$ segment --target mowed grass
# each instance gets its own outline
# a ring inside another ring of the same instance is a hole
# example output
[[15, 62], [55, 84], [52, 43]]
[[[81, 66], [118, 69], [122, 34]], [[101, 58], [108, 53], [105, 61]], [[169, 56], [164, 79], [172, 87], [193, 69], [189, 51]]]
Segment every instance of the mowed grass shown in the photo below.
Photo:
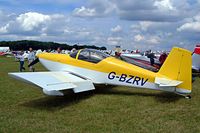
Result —
[[[176, 132], [187, 133], [200, 132], [200, 80], [198, 77], [193, 84], [192, 100], [190, 100], [174, 94], [156, 91], [135, 89], [127, 87], [101, 86], [97, 86], [95, 91], [88, 92], [77, 94], [68, 91], [64, 97], [50, 97], [43, 94], [40, 88], [30, 85], [8, 77], [8, 72], [14, 72], [18, 71], [18, 62], [15, 62], [13, 58], [0, 57], [0, 132], [10, 132], [14, 133], [18, 132], [22, 133], [33, 132], [33, 133], [40, 132], [44, 132], [48, 133], [52, 132], [93, 133], [107, 133], [111, 132], [115, 133], [120, 132], [128, 133], [139, 132], [168, 132], [166, 133]], [[39, 63], [35, 66], [37, 71], [44, 71], [45, 69]], [[27, 61], [25, 65], [27, 69]]]

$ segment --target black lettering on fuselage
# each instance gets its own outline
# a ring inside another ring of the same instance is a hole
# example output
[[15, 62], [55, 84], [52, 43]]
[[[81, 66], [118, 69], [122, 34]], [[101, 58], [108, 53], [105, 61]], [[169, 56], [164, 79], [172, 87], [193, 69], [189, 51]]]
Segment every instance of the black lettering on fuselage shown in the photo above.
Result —
[[116, 72], [110, 72], [108, 75], [108, 79], [112, 80], [116, 80], [116, 78], [119, 82], [123, 82], [129, 84], [133, 84], [139, 86], [137, 85], [143, 86], [147, 83], [148, 79], [149, 78], [145, 79], [138, 76], [128, 75], [126, 74], [116, 75]]
[[126, 83], [132, 84], [130, 83], [132, 83], [131, 80], [135, 77], [131, 75], [128, 76], [130, 77], [127, 81], [126, 79]]
[[122, 82], [126, 81], [127, 75], [125, 74], [121, 74], [119, 81]]
[[137, 85], [139, 85], [139, 81], [142, 79], [140, 77], [136, 76], [134, 79], [132, 84], [135, 84], [135, 81]]
[[114, 72], [110, 72], [108, 76], [108, 79], [113, 80], [115, 77], [116, 73]]
[[144, 82], [144, 78], [142, 78], [141, 82], [141, 86], [143, 86], [148, 80], [147, 78]]

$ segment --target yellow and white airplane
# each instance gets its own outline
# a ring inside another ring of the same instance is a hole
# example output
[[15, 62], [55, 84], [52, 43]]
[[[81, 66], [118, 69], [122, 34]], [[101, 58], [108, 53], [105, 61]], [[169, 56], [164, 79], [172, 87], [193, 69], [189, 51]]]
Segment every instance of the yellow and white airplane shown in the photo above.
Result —
[[122, 61], [101, 52], [96, 50], [88, 49], [83, 49], [70, 54], [70, 55], [63, 54], [43, 53], [39, 54], [38, 57], [39, 61], [50, 71], [48, 72], [34, 72], [12, 73], [8, 74], [13, 77], [27, 82], [32, 83], [42, 88], [43, 92], [48, 95], [52, 95], [54, 96], [58, 95], [60, 96], [64, 95], [63, 90], [72, 89], [76, 93], [87, 91], [95, 89], [94, 85], [97, 84], [115, 85], [126, 86], [141, 88], [146, 88], [156, 90], [161, 90], [175, 93], [186, 96], [191, 93], [192, 89], [191, 72], [191, 67], [192, 63], [191, 52], [184, 49], [175, 47], [173, 48], [164, 64], [162, 66], [160, 70], [156, 73]]

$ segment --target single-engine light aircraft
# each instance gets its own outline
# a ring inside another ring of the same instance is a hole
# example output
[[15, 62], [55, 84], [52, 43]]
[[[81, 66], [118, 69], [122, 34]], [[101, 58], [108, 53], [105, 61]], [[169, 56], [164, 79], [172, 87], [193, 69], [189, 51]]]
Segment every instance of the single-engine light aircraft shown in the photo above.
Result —
[[181, 48], [173, 48], [168, 57], [158, 72], [153, 72], [117, 59], [99, 51], [90, 49], [84, 49], [76, 51], [68, 55], [64, 54], [46, 53], [42, 53], [37, 55], [38, 59], [29, 65], [32, 65], [39, 61], [50, 71], [48, 72], [29, 72], [9, 73], [9, 75], [17, 79], [32, 83], [42, 88], [43, 92], [48, 95], [59, 96], [64, 96], [63, 90], [72, 89], [76, 93], [87, 91], [95, 89], [94, 85], [97, 84], [115, 85], [126, 86], [141, 88], [146, 88], [155, 90], [159, 90], [171, 92], [190, 98], [189, 94], [192, 92], [191, 69], [192, 63], [191, 54], [193, 54], [189, 51]]

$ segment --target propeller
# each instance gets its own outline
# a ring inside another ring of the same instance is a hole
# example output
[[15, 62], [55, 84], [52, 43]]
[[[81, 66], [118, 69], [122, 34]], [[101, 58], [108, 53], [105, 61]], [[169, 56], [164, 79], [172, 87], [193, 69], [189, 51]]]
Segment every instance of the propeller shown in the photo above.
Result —
[[39, 62], [39, 58], [37, 58], [29, 64], [28, 67], [32, 66]]

